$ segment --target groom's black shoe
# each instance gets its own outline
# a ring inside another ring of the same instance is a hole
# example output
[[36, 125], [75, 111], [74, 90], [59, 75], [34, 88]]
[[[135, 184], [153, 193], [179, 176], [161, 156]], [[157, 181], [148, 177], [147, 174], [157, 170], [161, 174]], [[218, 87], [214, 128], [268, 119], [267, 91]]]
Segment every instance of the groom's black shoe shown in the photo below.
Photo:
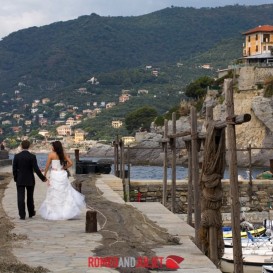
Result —
[[31, 218], [36, 215], [36, 211], [33, 211], [33, 213], [29, 215], [29, 218]]
[[20, 217], [20, 220], [25, 220], [25, 217]]

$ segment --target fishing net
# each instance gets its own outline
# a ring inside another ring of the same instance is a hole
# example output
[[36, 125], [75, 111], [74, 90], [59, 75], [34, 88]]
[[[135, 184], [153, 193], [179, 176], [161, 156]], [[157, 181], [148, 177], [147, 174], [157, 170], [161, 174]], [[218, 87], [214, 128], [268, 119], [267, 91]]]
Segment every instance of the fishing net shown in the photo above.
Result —
[[210, 257], [209, 248], [209, 231], [210, 227], [214, 227], [217, 232], [213, 235], [217, 241], [217, 246], [218, 260], [222, 257], [224, 249], [222, 226], [222, 218], [221, 214], [222, 198], [223, 194], [221, 180], [223, 178], [225, 167], [225, 129], [215, 129], [215, 121], [211, 121], [208, 125], [206, 139], [204, 147], [204, 151], [202, 169], [200, 181], [201, 193], [201, 214], [200, 237], [202, 245], [202, 248], [205, 254]]

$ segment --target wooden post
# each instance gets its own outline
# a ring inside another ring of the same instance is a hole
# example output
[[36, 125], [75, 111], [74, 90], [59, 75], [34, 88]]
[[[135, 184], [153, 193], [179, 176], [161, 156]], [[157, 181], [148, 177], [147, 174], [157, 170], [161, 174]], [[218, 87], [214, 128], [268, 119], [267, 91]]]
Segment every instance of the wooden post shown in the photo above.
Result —
[[[119, 152], [120, 150], [119, 154], [120, 158], [119, 156], [119, 176], [122, 180], [123, 178], [123, 153], [122, 148], [123, 144], [122, 139], [119, 139]], [[123, 180], [122, 182], [124, 182]]]
[[[172, 181], [171, 198], [171, 211], [174, 212], [175, 212], [176, 191], [176, 137], [175, 137], [173, 138], [172, 139], [172, 143], [171, 147], [172, 149]], [[176, 114], [174, 111], [172, 114], [172, 132], [175, 136], [176, 132]]]
[[127, 162], [128, 174], [128, 178], [129, 188], [130, 186], [130, 148], [128, 145], [127, 156]]
[[253, 193], [253, 188], [252, 173], [252, 152], [251, 145], [250, 143], [248, 147], [249, 159], [249, 179], [248, 190], [249, 200], [251, 203], [252, 199]]
[[79, 192], [81, 193], [82, 183], [83, 182], [77, 181], [73, 184], [75, 185], [75, 189]]
[[196, 109], [195, 107], [191, 107], [191, 133], [192, 137], [191, 137], [192, 159], [192, 175], [194, 191], [194, 211], [195, 225], [194, 223], [195, 229], [195, 243], [199, 248], [200, 246], [199, 233], [201, 218], [201, 211], [200, 198], [199, 177], [199, 170], [198, 151], [198, 147], [197, 140], [198, 136], [197, 131], [197, 118]]
[[[210, 226], [209, 229], [209, 256], [213, 263], [215, 264], [219, 261], [218, 258], [218, 246], [218, 239], [216, 227], [212, 226]], [[208, 126], [209, 122], [213, 120], [213, 107], [207, 107], [206, 110], [206, 127]]]
[[86, 233], [98, 232], [97, 231], [97, 212], [95, 211], [87, 210], [86, 215], [86, 231], [85, 229]]
[[74, 154], [75, 152], [75, 161], [78, 162], [79, 160], [79, 149], [75, 149]]
[[119, 177], [119, 141], [118, 136], [117, 134], [116, 139], [114, 142], [114, 170], [115, 176]]
[[242, 248], [241, 244], [240, 223], [240, 205], [239, 198], [238, 175], [237, 165], [236, 142], [236, 136], [234, 118], [233, 85], [232, 79], [225, 79], [224, 84], [224, 90], [226, 98], [227, 122], [227, 138], [229, 155], [229, 174], [230, 178], [231, 198], [232, 203], [231, 206], [231, 213], [232, 231], [233, 251], [234, 269], [234, 273], [243, 273], [243, 267]]
[[187, 147], [188, 157], [188, 195], [187, 218], [187, 223], [192, 226], [193, 226], [192, 218], [193, 204], [193, 194], [192, 175], [192, 154], [191, 145], [191, 141], [185, 141], [186, 149]]
[[119, 142], [120, 148], [120, 177], [122, 180], [123, 189], [124, 193], [124, 201], [127, 202], [127, 192], [125, 182], [125, 170], [124, 166], [125, 168], [124, 161], [124, 144], [121, 138], [120, 140], [120, 144]]
[[217, 232], [216, 227], [212, 226], [210, 227], [209, 228], [209, 257], [214, 264], [217, 265], [218, 262], [219, 264], [218, 253], [218, 247], [217, 236]]
[[[122, 146], [123, 158], [122, 156], [123, 160], [123, 173], [122, 177], [124, 185], [125, 185], [125, 191], [126, 195], [125, 193], [126, 200], [124, 201], [129, 202], [130, 202], [130, 188], [129, 184], [128, 175], [127, 176], [126, 178], [125, 171], [125, 155], [124, 142], [123, 142]], [[126, 172], [128, 173], [128, 171]], [[128, 154], [127, 155], [128, 157]]]
[[[165, 207], [166, 206], [167, 200], [167, 174], [168, 160], [167, 156], [168, 157], [167, 153], [168, 149], [168, 143], [165, 141], [163, 144], [164, 159], [163, 160], [163, 188], [162, 199], [162, 203]], [[166, 118], [164, 121], [164, 140], [168, 139], [167, 138], [168, 132], [168, 121]]]

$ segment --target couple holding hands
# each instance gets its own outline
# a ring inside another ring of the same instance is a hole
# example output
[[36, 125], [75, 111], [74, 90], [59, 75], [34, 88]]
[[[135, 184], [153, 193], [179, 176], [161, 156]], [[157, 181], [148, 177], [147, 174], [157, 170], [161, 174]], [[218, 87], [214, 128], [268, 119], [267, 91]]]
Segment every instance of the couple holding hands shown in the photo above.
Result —
[[[37, 159], [35, 155], [29, 152], [30, 142], [27, 140], [23, 140], [21, 144], [22, 151], [14, 156], [12, 168], [14, 179], [17, 189], [17, 200], [19, 215], [21, 220], [26, 219], [25, 197], [25, 193], [27, 193], [27, 207], [29, 218], [31, 218], [36, 215], [34, 203], [34, 192], [35, 184], [34, 171], [42, 181], [47, 183], [48, 187], [45, 199], [42, 204], [39, 210], [40, 215], [45, 219], [50, 220], [63, 220], [72, 219], [80, 215], [81, 211], [86, 207], [85, 203], [84, 196], [72, 187], [67, 175], [67, 169], [73, 165], [72, 161], [65, 153], [60, 141], [54, 141], [52, 144], [52, 152], [49, 153], [43, 175], [37, 164]], [[51, 166], [49, 179], [47, 179], [47, 174]]]

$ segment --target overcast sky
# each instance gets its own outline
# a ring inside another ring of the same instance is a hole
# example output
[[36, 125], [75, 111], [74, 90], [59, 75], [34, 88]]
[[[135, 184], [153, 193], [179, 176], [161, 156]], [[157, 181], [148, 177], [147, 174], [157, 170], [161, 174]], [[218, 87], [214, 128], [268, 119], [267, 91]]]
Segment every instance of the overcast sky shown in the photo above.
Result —
[[269, 4], [273, 3], [273, 0], [188, 0], [0, 0], [0, 39], [17, 30], [34, 26], [40, 26], [59, 21], [65, 21], [71, 19], [75, 19], [80, 16], [95, 13], [102, 16], [135, 16], [145, 14], [171, 6], [171, 5], [179, 7], [193, 7], [197, 8], [204, 7], [214, 7], [237, 4], [242, 5], [252, 5]]

